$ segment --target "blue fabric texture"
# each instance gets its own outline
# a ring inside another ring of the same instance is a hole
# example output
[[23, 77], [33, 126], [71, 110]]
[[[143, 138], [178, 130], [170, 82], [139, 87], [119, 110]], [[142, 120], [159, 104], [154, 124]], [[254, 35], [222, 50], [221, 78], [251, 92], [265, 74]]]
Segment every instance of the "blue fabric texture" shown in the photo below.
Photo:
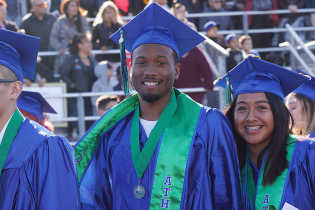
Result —
[[[192, 145], [189, 157], [188, 166], [184, 183], [181, 206], [181, 209], [191, 210], [200, 209], [243, 209], [238, 160], [234, 141], [229, 122], [223, 114], [216, 109], [202, 108]], [[132, 120], [134, 112], [131, 112], [106, 133], [102, 135], [98, 146], [88, 168], [82, 178], [80, 185], [80, 199], [83, 210], [94, 209], [133, 209], [142, 210], [150, 208], [150, 201], [157, 158], [159, 153], [159, 144], [157, 147], [141, 179], [141, 183], [145, 188], [147, 192], [144, 198], [140, 200], [136, 199], [133, 195], [133, 189], [138, 183], [137, 175], [133, 165], [130, 144], [130, 136]], [[147, 140], [146, 133], [140, 123], [140, 149], [143, 148]]]
[[[301, 210], [315, 209], [315, 187], [314, 189], [315, 181], [315, 165], [313, 161], [315, 158], [315, 145], [314, 141], [310, 140], [305, 140], [296, 142], [293, 155], [290, 162], [285, 184], [284, 187], [283, 192], [278, 192], [283, 194], [280, 206], [281, 210], [286, 202], [297, 208]], [[253, 210], [250, 204], [247, 196], [246, 195], [245, 208], [247, 210]]]
[[11, 146], [7, 157], [3, 167], [0, 179], [0, 209], [31, 210], [45, 209], [46, 210], [75, 210], [79, 209], [79, 197], [76, 168], [74, 156], [74, 152], [68, 142], [64, 137], [56, 136], [38, 124], [26, 118], [20, 127], [18, 132]]
[[119, 30], [113, 34], [110, 38], [118, 44], [121, 37], [120, 31], [123, 30], [123, 38], [126, 50], [132, 53], [137, 47], [143, 44], [149, 44], [149, 43], [165, 45], [173, 49], [177, 54], [179, 58], [185, 54], [197, 45], [205, 40], [205, 38], [185, 24], [176, 18], [156, 3], [153, 3], [145, 9], [128, 23]]
[[276, 65], [254, 57], [250, 56], [243, 61], [233, 69], [221, 78], [215, 81], [215, 85], [226, 88], [226, 77], [229, 77], [229, 82], [231, 89], [235, 93], [234, 97], [240, 94], [245, 93], [249, 93], [266, 92], [274, 94], [278, 96], [283, 100], [286, 96], [304, 83], [310, 80], [310, 78]]
[[43, 112], [50, 113], [57, 113], [43, 97], [40, 93], [36, 92], [23, 91], [19, 97], [17, 101], [17, 107], [21, 110], [25, 111], [31, 114], [36, 117], [39, 121], [42, 121], [43, 119]]
[[0, 64], [5, 66], [14, 72], [20, 81], [24, 83], [23, 77], [33, 79], [35, 74], [35, 69], [36, 65], [39, 46], [40, 42], [40, 38], [35, 37], [22, 34], [10, 31], [4, 29], [0, 29]]
[[303, 75], [307, 75], [312, 79], [305, 83], [295, 90], [292, 92], [297, 93], [303, 95], [315, 101], [315, 77], [313, 77], [302, 71], [298, 69], [296, 69], [298, 73], [305, 74]]

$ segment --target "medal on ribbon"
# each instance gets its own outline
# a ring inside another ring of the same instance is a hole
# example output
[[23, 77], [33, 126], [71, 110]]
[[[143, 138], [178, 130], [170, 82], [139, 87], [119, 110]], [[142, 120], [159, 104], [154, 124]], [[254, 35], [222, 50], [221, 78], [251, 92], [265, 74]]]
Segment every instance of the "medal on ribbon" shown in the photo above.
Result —
[[153, 129], [144, 147], [140, 153], [139, 136], [139, 115], [140, 113], [139, 108], [139, 104], [137, 107], [134, 114], [131, 129], [131, 137], [130, 141], [131, 147], [132, 158], [139, 182], [137, 186], [135, 186], [133, 192], [136, 199], [142, 199], [145, 195], [146, 190], [144, 186], [140, 184], [141, 178], [145, 170], [148, 165], [153, 154], [157, 146], [159, 141], [162, 134], [175, 112], [177, 108], [177, 102], [174, 90], [171, 95], [170, 100], [164, 109], [157, 123]]

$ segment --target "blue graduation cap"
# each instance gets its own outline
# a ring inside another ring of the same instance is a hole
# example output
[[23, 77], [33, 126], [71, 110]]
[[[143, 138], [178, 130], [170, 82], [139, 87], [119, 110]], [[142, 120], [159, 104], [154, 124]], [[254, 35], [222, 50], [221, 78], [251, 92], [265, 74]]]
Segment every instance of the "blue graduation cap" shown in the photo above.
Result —
[[225, 40], [228, 45], [233, 38], [237, 37], [237, 35], [233, 33], [232, 33], [228, 35], [227, 35], [225, 39]]
[[57, 114], [57, 113], [49, 104], [43, 97], [40, 93], [36, 92], [24, 91], [23, 90], [17, 101], [17, 107], [21, 110], [25, 111], [35, 116], [38, 120], [42, 121], [43, 119], [43, 112]]
[[306, 75], [307, 75], [312, 79], [310, 80], [299, 87], [295, 90], [292, 92], [303, 95], [315, 101], [315, 77], [313, 77], [302, 71], [296, 68], [296, 71], [301, 74]]
[[114, 41], [120, 45], [121, 62], [122, 76], [125, 94], [130, 94], [130, 89], [128, 81], [128, 74], [126, 64], [126, 60], [125, 49], [131, 53], [139, 46], [143, 44], [158, 44], [165, 45], [173, 49], [177, 54], [179, 58], [185, 54], [201, 42], [206, 39], [198, 33], [176, 18], [156, 3], [153, 3], [134, 18], [110, 37]]
[[211, 21], [207, 22], [204, 26], [204, 31], [206, 32], [211, 29], [211, 28], [215, 26], [219, 29], [221, 25], [220, 24], [215, 22], [216, 21]]
[[4, 65], [14, 72], [20, 81], [24, 83], [23, 77], [33, 79], [35, 74], [35, 70], [38, 52], [40, 42], [40, 38], [35, 37], [22, 34], [10, 31], [4, 29], [0, 29], [0, 64]]
[[262, 60], [256, 57], [250, 57], [247, 58], [225, 75], [222, 79], [220, 78], [213, 83], [216, 85], [227, 89], [227, 103], [229, 103], [229, 96], [230, 98], [229, 88], [235, 93], [234, 97], [240, 94], [245, 93], [249, 93], [266, 92], [274, 94], [278, 96], [284, 101], [284, 97], [309, 80], [309, 77], [304, 76], [279, 66]]

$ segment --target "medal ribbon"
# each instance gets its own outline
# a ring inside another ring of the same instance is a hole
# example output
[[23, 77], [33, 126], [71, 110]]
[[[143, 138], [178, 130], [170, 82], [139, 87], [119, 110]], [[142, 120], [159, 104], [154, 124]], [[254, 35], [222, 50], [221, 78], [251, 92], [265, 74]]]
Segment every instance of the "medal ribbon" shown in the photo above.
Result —
[[131, 148], [132, 158], [137, 175], [138, 179], [141, 178], [146, 168], [149, 163], [159, 141], [161, 136], [175, 112], [177, 108], [177, 102], [174, 90], [171, 95], [170, 100], [164, 109], [158, 121], [152, 131], [142, 151], [140, 153], [139, 134], [140, 130], [139, 129], [139, 104], [137, 107], [134, 114], [131, 129], [131, 136], [130, 140]]
[[[259, 180], [257, 185], [255, 188], [251, 166], [250, 168], [249, 163], [250, 159], [250, 155], [248, 152], [247, 156], [246, 165], [243, 169], [241, 173], [242, 180], [243, 192], [245, 192], [245, 189], [251, 204], [252, 209], [263, 210], [266, 205], [271, 209], [280, 209], [280, 206], [286, 178], [288, 171], [288, 167], [281, 173], [281, 175], [276, 178], [273, 185], [268, 185], [264, 187], [262, 184], [264, 171], [265, 166], [264, 168], [265, 162], [261, 167], [259, 175]], [[295, 143], [297, 140], [296, 136], [292, 135], [289, 135], [286, 148], [287, 149], [287, 153], [286, 157], [290, 165], [290, 163], [295, 145]], [[267, 152], [265, 156], [267, 156]]]
[[8, 125], [6, 130], [2, 141], [0, 147], [0, 177], [1, 175], [2, 169], [4, 165], [6, 158], [10, 149], [12, 143], [16, 135], [21, 124], [23, 123], [24, 119], [23, 115], [22, 115], [18, 109], [16, 109]]

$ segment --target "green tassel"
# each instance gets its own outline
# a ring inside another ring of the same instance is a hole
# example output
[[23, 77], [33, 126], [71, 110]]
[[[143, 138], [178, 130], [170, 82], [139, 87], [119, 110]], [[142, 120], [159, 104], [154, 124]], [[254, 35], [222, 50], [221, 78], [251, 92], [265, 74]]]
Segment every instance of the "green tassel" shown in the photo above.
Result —
[[229, 105], [230, 105], [231, 101], [230, 84], [229, 86], [229, 78], [227, 75], [226, 80], [226, 104]]
[[121, 75], [124, 89], [124, 93], [127, 95], [130, 95], [131, 93], [131, 89], [129, 83], [129, 75], [127, 67], [126, 59], [125, 46], [123, 36], [123, 32], [124, 34], [123, 27], [120, 31], [121, 36], [119, 40], [120, 48], [121, 67]]

